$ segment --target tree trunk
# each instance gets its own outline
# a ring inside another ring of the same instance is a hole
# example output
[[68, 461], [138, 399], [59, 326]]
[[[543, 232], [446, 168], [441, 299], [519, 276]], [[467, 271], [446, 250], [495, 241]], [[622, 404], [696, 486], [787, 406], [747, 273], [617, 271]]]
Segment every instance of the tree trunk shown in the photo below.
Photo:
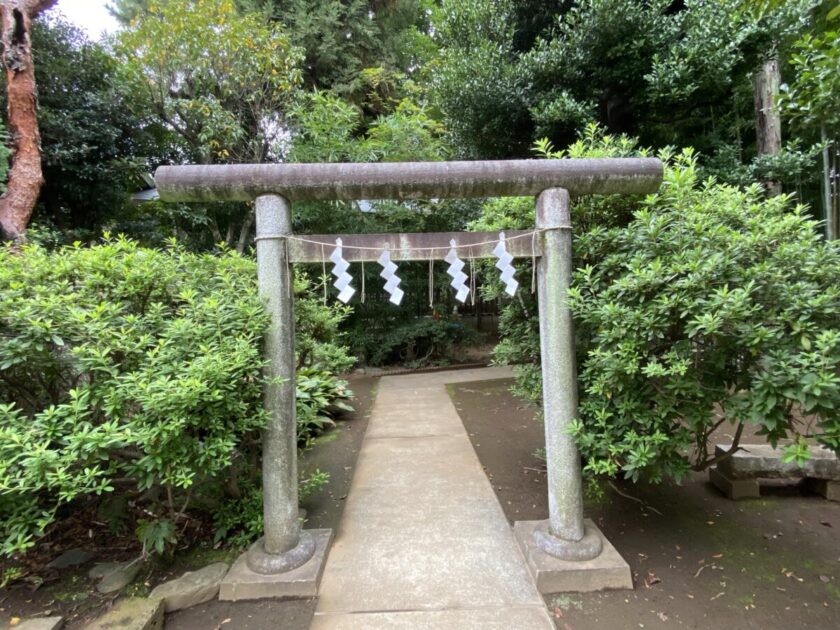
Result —
[[[756, 72], [754, 78], [754, 98], [756, 118], [757, 152], [759, 156], [766, 155], [778, 155], [781, 149], [781, 118], [776, 102], [779, 94], [780, 80], [780, 71], [778, 59], [775, 55], [771, 58], [766, 60]], [[769, 196], [775, 196], [781, 194], [781, 183], [777, 181], [766, 181], [762, 183]]]
[[826, 129], [824, 125], [821, 129], [821, 139], [823, 144], [822, 155], [823, 172], [822, 183], [822, 193], [825, 224], [826, 239], [830, 241], [837, 239], [837, 228], [834, 213], [834, 196], [832, 192], [831, 162], [830, 155], [832, 146]]
[[239, 237], [236, 248], [237, 253], [242, 254], [247, 246], [255, 218], [255, 210], [250, 209], [241, 228]]
[[40, 137], [37, 120], [37, 95], [31, 45], [31, 20], [42, 11], [55, 5], [58, 0], [0, 0], [0, 27], [2, 31], [2, 62], [5, 69], [8, 110], [8, 131], [11, 142], [12, 155], [6, 192], [0, 198], [0, 237], [16, 241], [22, 240], [39, 195], [43, 179], [40, 150]]

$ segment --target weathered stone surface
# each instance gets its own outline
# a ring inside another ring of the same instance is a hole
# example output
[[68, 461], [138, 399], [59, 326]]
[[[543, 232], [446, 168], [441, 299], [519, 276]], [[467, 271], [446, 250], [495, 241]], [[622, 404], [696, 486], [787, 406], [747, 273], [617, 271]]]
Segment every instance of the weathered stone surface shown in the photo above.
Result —
[[[285, 241], [262, 237], [292, 233], [291, 207], [289, 201], [278, 195], [264, 195], [255, 200], [258, 292], [272, 321], [265, 335], [265, 355], [272, 358], [263, 367], [265, 381], [264, 404], [268, 417], [262, 440], [263, 533], [262, 544], [267, 554], [279, 554], [294, 547], [300, 540], [300, 525], [298, 519], [298, 489], [297, 478], [296, 412], [293, 292], [289, 285], [292, 276], [284, 271], [288, 268], [288, 252]], [[305, 562], [307, 554], [299, 553], [295, 559], [299, 562]], [[259, 571], [258, 563], [252, 563], [252, 568]], [[306, 550], [315, 551], [311, 545]]]
[[554, 627], [546, 608], [542, 607], [487, 607], [482, 609], [407, 611], [365, 613], [362, 621], [358, 613], [336, 614], [316, 613], [309, 630], [402, 630], [463, 630], [470, 629], [493, 630], [525, 630], [550, 629]]
[[97, 589], [100, 593], [107, 594], [117, 592], [132, 582], [139, 572], [143, 565], [142, 559], [138, 559], [117, 563], [104, 563], [101, 565], [97, 565], [89, 571], [88, 575], [93, 578], [101, 577], [101, 582], [97, 585]]
[[589, 158], [585, 159], [378, 163], [253, 164], [165, 166], [158, 168], [154, 177], [161, 199], [165, 201], [249, 201], [266, 194], [279, 194], [293, 201], [355, 199], [410, 199], [463, 197], [531, 196], [549, 188], [563, 187], [574, 195], [599, 194], [642, 194], [655, 192], [661, 183], [664, 169], [661, 161], [655, 158]]
[[747, 498], [758, 498], [760, 495], [760, 486], [756, 478], [738, 479], [731, 479], [715, 467], [709, 468], [709, 480], [714, 485], [725, 495], [730, 499], [737, 500]]
[[118, 567], [122, 563], [116, 562], [105, 562], [103, 563], [96, 563], [88, 572], [88, 577], [92, 579], [100, 579]]
[[62, 569], [83, 564], [94, 558], [92, 553], [80, 548], [74, 548], [63, 553], [48, 564], [47, 563], [47, 568], [56, 569]]
[[303, 565], [288, 572], [275, 575], [265, 575], [254, 572], [248, 567], [246, 554], [242, 554], [233, 565], [222, 581], [219, 592], [219, 599], [225, 601], [235, 601], [273, 598], [278, 599], [304, 598], [315, 597], [318, 593], [318, 588], [323, 572], [325, 560], [332, 537], [332, 529], [318, 529], [316, 530], [307, 530], [315, 540], [315, 550], [313, 556]]
[[63, 627], [63, 618], [60, 616], [54, 616], [50, 617], [44, 617], [28, 619], [23, 621], [15, 626], [15, 630], [58, 630]]
[[633, 588], [632, 574], [629, 565], [590, 519], [585, 519], [586, 528], [595, 532], [602, 537], [602, 553], [595, 558], [583, 561], [565, 561], [546, 554], [537, 545], [534, 538], [534, 532], [541, 527], [545, 527], [545, 521], [523, 521], [514, 523], [514, 535], [526, 559], [529, 569], [537, 584], [537, 588], [543, 595], [564, 592], [585, 592]]
[[163, 630], [164, 604], [160, 599], [133, 598], [127, 598], [118, 601], [114, 607], [107, 613], [87, 626], [84, 630]]
[[[340, 529], [327, 560], [313, 628], [510, 628], [531, 630], [552, 628], [543, 603], [513, 538], [511, 529], [446, 389], [446, 383], [509, 377], [509, 368], [490, 368], [382, 378], [350, 489]], [[412, 422], [405, 422], [408, 408]]]
[[[729, 457], [718, 463], [718, 471], [730, 479], [751, 478], [813, 478], [840, 481], [840, 461], [832, 451], [817, 445], [809, 446], [810, 459], [801, 467], [794, 462], [786, 463], [782, 462], [783, 448], [774, 448], [768, 444], [746, 444]], [[717, 444], [715, 450], [716, 456], [726, 453], [731, 448], [731, 444]]]
[[226, 563], [221, 562], [212, 564], [197, 571], [188, 572], [178, 578], [159, 585], [152, 590], [150, 598], [163, 600], [166, 612], [170, 612], [194, 606], [214, 599], [218, 593], [220, 584], [229, 568]]

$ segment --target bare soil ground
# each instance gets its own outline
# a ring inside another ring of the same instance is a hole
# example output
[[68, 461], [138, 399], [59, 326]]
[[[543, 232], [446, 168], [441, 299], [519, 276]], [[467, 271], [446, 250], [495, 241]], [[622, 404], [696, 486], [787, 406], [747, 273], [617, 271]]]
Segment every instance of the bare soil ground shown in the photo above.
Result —
[[[545, 598], [558, 628], [565, 630], [689, 627], [694, 628], [721, 627], [739, 629], [811, 628], [840, 629], [840, 505], [790, 490], [770, 490], [759, 499], [734, 502], [727, 499], [708, 483], [706, 474], [697, 474], [681, 486], [666, 484], [655, 486], [618, 483], [604, 486], [600, 497], [588, 497], [586, 510], [631, 566], [636, 590], [586, 594], [561, 594]], [[544, 462], [533, 455], [543, 444], [543, 426], [534, 419], [534, 411], [508, 392], [509, 379], [454, 385], [449, 389], [477, 452], [509, 521], [547, 518]]]

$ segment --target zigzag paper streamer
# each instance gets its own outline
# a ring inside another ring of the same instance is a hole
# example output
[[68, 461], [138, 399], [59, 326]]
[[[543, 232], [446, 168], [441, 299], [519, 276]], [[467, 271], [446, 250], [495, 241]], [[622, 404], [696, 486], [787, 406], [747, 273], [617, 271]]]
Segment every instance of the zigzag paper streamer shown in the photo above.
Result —
[[468, 277], [463, 271], [465, 263], [459, 259], [456, 249], [456, 240], [450, 240], [451, 248], [444, 260], [450, 265], [446, 272], [454, 279], [450, 284], [456, 291], [456, 299], [462, 303], [464, 303], [469, 295], [470, 290], [466, 284]]
[[514, 279], [515, 270], [511, 263], [514, 257], [507, 252], [504, 232], [500, 232], [499, 237], [499, 242], [492, 252], [498, 259], [495, 267], [501, 271], [500, 277], [505, 286], [505, 290], [508, 295], [512, 297], [515, 295], [519, 285], [518, 281]]
[[355, 293], [355, 289], [349, 285], [352, 280], [352, 276], [347, 271], [350, 265], [343, 257], [342, 246], [342, 239], [338, 238], [336, 241], [336, 246], [329, 258], [335, 264], [331, 272], [336, 278], [334, 285], [339, 291], [338, 299], [346, 305]]
[[401, 283], [401, 279], [396, 275], [397, 265], [391, 261], [389, 249], [384, 249], [377, 262], [384, 268], [380, 275], [386, 282], [383, 289], [390, 294], [389, 301], [396, 305], [400, 304], [405, 293], [397, 286]]

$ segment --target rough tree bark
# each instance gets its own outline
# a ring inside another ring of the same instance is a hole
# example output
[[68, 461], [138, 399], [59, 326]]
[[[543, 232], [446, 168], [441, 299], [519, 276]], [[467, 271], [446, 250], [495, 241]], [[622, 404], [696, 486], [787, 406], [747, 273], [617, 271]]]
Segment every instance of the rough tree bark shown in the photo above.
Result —
[[[776, 101], [778, 97], [781, 77], [778, 57], [774, 56], [765, 60], [755, 74], [754, 79], [754, 99], [756, 115], [757, 155], [777, 155], [781, 149], [781, 119]], [[777, 181], [766, 181], [762, 183], [769, 197], [781, 194], [781, 183]]]
[[5, 71], [8, 109], [8, 131], [11, 143], [12, 155], [6, 192], [0, 198], [0, 236], [4, 240], [21, 241], [24, 236], [41, 188], [43, 177], [41, 165], [40, 138], [37, 120], [37, 94], [31, 44], [31, 22], [40, 12], [55, 5], [58, 0], [0, 0], [0, 53]]

